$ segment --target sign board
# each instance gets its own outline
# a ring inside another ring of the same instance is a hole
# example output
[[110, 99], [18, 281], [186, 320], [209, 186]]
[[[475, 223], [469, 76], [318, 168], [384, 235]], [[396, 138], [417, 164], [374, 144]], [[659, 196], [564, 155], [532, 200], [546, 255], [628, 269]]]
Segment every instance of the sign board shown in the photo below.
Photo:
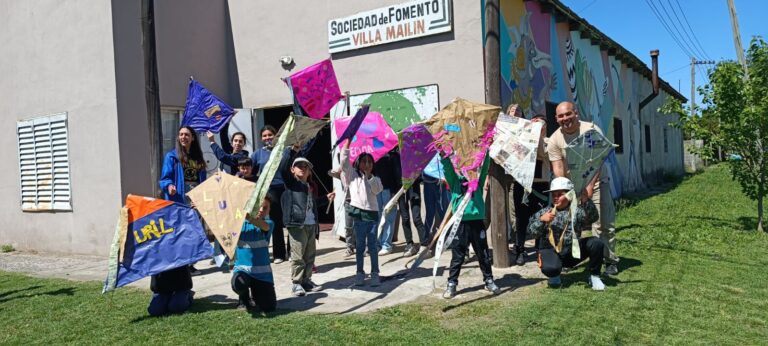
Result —
[[329, 53], [335, 53], [427, 36], [448, 32], [452, 31], [451, 0], [417, 0], [364, 12], [358, 13], [347, 17], [332, 19], [328, 22], [328, 33]]

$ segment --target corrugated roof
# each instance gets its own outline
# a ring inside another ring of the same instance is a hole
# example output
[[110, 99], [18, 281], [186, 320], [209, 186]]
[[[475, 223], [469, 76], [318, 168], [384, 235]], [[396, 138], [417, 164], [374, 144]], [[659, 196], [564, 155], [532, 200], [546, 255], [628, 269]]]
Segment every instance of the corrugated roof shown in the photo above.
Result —
[[[599, 46], [602, 50], [606, 50], [610, 56], [614, 56], [636, 72], [644, 76], [650, 81], [652, 77], [652, 70], [641, 60], [631, 52], [593, 26], [585, 19], [579, 16], [568, 7], [558, 0], [524, 0], [527, 1], [536, 1], [541, 4], [543, 10], [555, 16], [555, 20], [559, 22], [568, 21], [571, 31], [579, 31], [582, 38], [587, 38], [591, 40], [592, 44]], [[659, 77], [659, 85], [661, 89], [685, 103], [687, 99], [664, 80]]]

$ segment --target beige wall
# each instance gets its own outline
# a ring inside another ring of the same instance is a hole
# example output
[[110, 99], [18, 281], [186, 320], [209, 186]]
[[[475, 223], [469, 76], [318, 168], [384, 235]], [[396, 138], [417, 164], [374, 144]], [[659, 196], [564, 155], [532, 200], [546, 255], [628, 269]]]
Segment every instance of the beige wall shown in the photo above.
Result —
[[[329, 19], [345, 17], [356, 13], [405, 2], [401, 0], [356, 1], [352, 0], [309, 0], [291, 1], [291, 7], [278, 3], [243, 0], [229, 0], [229, 6], [244, 107], [259, 108], [288, 104], [291, 100], [287, 88], [280, 79], [292, 73], [283, 69], [278, 60], [282, 54], [292, 56], [297, 66], [294, 71], [329, 57], [327, 27]], [[332, 58], [341, 89], [357, 94], [438, 83], [440, 103], [443, 107], [455, 97], [484, 102], [484, 81], [481, 18], [481, 7], [478, 1], [453, 1], [454, 32], [333, 54]]]
[[[11, 243], [18, 249], [32, 249], [40, 251], [92, 254], [106, 253], [111, 239], [118, 209], [120, 205], [120, 165], [118, 152], [111, 6], [109, 2], [41, 0], [37, 1], [0, 1], [0, 22], [4, 23], [0, 35], [0, 47], [4, 48], [0, 60], [0, 103], [3, 107], [0, 135], [0, 158], [4, 169], [0, 170], [0, 214], [4, 223], [0, 227], [0, 243]], [[68, 112], [69, 145], [72, 212], [38, 213], [22, 212], [20, 206], [20, 193], [16, 127], [16, 121], [60, 112]]]

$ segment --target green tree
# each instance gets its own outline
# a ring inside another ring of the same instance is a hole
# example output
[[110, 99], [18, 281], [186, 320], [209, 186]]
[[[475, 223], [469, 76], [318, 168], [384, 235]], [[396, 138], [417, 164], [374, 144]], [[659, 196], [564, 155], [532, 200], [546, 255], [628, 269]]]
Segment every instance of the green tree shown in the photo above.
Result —
[[699, 90], [703, 98], [704, 107], [699, 115], [689, 117], [679, 102], [671, 101], [662, 106], [659, 111], [668, 114], [672, 113], [682, 115], [680, 124], [689, 137], [704, 140], [705, 146], [696, 152], [706, 158], [712, 158], [715, 148], [720, 147], [728, 154], [733, 154], [735, 158], [727, 161], [733, 178], [740, 183], [743, 193], [750, 198], [757, 201], [758, 215], [757, 230], [764, 231], [764, 200], [768, 192], [768, 96], [768, 44], [760, 37], [753, 38], [747, 51], [747, 73], [736, 61], [721, 61], [709, 73], [710, 83]]

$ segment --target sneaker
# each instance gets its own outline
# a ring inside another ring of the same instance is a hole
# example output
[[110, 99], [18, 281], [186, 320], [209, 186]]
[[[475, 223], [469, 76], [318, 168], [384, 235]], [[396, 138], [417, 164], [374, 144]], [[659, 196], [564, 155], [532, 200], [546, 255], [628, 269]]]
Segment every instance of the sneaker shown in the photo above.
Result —
[[413, 245], [414, 244], [407, 244], [405, 248], [403, 256], [406, 257], [408, 257], [416, 255], [418, 253], [419, 249], [418, 247]]
[[454, 283], [449, 282], [445, 291], [443, 294], [443, 298], [446, 299], [450, 299], [456, 296], [456, 284]]
[[379, 274], [377, 273], [371, 273], [370, 284], [370, 286], [375, 287], [379, 286], [380, 285], [380, 281]]
[[548, 285], [551, 287], [557, 287], [561, 285], [562, 284], [560, 276], [556, 276], [548, 279]]
[[344, 257], [350, 257], [354, 255], [355, 253], [354, 249], [352, 248], [347, 248], [345, 252]]
[[379, 256], [383, 256], [388, 255], [392, 253], [392, 250], [390, 249], [381, 249], [378, 253]]
[[281, 258], [276, 258], [273, 260], [273, 264], [279, 264], [285, 262], [285, 260]]
[[590, 275], [589, 281], [593, 290], [597, 291], [601, 291], [605, 290], [605, 286], [599, 276], [595, 275]]
[[302, 286], [303, 285], [297, 284], [293, 284], [292, 293], [294, 296], [298, 297], [305, 296], [306, 294], [306, 292]]
[[355, 279], [355, 286], [363, 286], [364, 284], [365, 277], [365, 273], [357, 273]]
[[256, 306], [254, 301], [248, 297], [239, 297], [238, 302], [237, 309], [240, 310], [252, 311]]
[[312, 280], [306, 279], [301, 285], [301, 286], [305, 291], [316, 292], [320, 291], [324, 288], [320, 285], [318, 285], [311, 281]]
[[497, 295], [500, 291], [500, 288], [497, 286], [492, 278], [488, 278], [490, 279], [485, 280], [485, 289], [495, 295], [496, 293]]
[[610, 264], [608, 265], [607, 265], [605, 270], [604, 273], [605, 275], [614, 276], [618, 274], [618, 269], [616, 264]]
[[520, 247], [518, 247], [515, 252], [516, 256], [515, 257], [515, 263], [517, 266], [521, 266], [525, 264], [525, 252], [524, 248]]

